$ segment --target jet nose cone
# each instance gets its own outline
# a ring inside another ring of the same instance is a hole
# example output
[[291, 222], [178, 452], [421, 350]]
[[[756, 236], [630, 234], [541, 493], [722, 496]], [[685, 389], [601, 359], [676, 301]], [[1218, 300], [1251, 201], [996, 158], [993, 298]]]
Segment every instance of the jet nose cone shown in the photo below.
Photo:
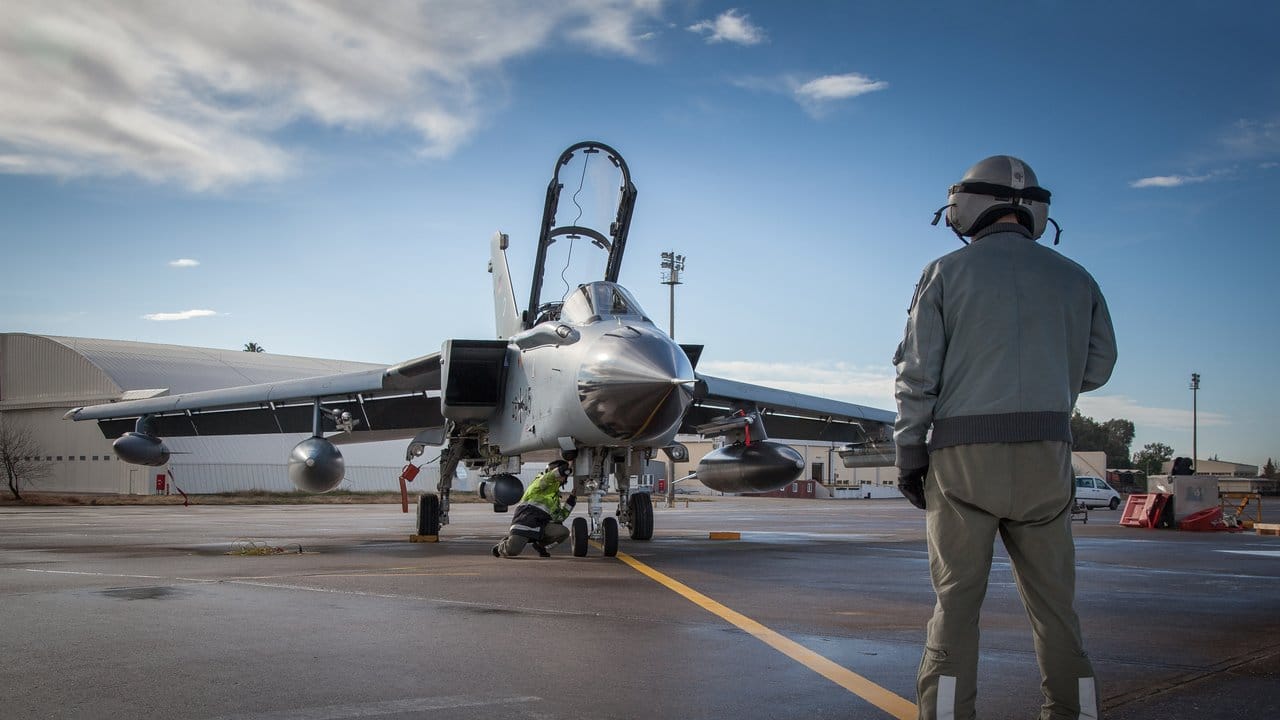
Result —
[[578, 394], [584, 410], [594, 424], [612, 437], [633, 442], [641, 442], [674, 436], [692, 398], [694, 373], [687, 356], [673, 340], [651, 328], [623, 326], [601, 337], [592, 347], [578, 373]]

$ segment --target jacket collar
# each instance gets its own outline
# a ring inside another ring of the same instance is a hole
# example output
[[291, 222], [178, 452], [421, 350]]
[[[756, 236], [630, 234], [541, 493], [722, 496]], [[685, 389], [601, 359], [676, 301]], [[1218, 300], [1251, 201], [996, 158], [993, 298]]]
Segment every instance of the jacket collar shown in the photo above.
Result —
[[991, 234], [999, 232], [1011, 232], [1019, 234], [1031, 240], [1031, 233], [1025, 227], [1018, 223], [995, 223], [980, 231], [972, 237], [972, 242], [976, 242], [981, 239]]

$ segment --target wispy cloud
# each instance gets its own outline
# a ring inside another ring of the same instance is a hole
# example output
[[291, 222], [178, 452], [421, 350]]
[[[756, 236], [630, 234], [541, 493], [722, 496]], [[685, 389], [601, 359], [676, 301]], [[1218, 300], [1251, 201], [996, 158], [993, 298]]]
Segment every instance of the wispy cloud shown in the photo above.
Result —
[[821, 76], [798, 85], [795, 89], [796, 96], [801, 99], [813, 102], [821, 102], [847, 99], [868, 93], [884, 89], [890, 85], [886, 82], [874, 80], [858, 73], [847, 73], [845, 74]]
[[1223, 134], [1222, 143], [1234, 157], [1255, 160], [1265, 158], [1270, 159], [1280, 155], [1280, 119], [1265, 120], [1242, 119], [1237, 121]]
[[752, 76], [735, 78], [730, 82], [736, 86], [747, 90], [785, 95], [790, 97], [803, 107], [811, 116], [817, 118], [822, 116], [836, 103], [870, 93], [887, 89], [890, 84], [886, 81], [876, 80], [860, 73], [852, 72], [841, 74], [832, 74], [815, 77], [803, 78], [793, 75], [784, 75], [764, 77]]
[[1171, 188], [1213, 181], [1225, 181], [1246, 179], [1252, 171], [1272, 170], [1280, 160], [1280, 119], [1273, 118], [1269, 120], [1240, 119], [1218, 133], [1208, 145], [1190, 153], [1189, 166], [1203, 168], [1215, 168], [1209, 171], [1145, 177], [1128, 183], [1131, 188]]
[[177, 268], [191, 268], [201, 265], [198, 260], [187, 258], [178, 258], [180, 259], [173, 260], [168, 263], [169, 266]]
[[766, 37], [763, 28], [752, 23], [748, 15], [735, 8], [725, 11], [714, 19], [703, 20], [687, 27], [688, 31], [706, 35], [706, 42], [711, 43], [728, 42], [743, 45], [754, 45], [765, 41]]
[[1178, 187], [1190, 184], [1202, 183], [1214, 178], [1212, 174], [1204, 175], [1177, 175], [1155, 176], [1143, 178], [1130, 182], [1130, 188], [1149, 188], [1153, 187], [1162, 188]]
[[662, 0], [569, 0], [553, 3], [511, 3], [500, 0], [417, 0], [380, 4], [376, 13], [359, 4], [291, 0], [196, 3], [10, 0], [0, 6], [0, 172], [63, 176], [133, 175], [157, 182], [178, 182], [196, 191], [282, 177], [293, 170], [297, 160], [278, 135], [297, 123], [368, 132], [413, 131], [421, 156], [446, 156], [471, 138], [493, 111], [505, 64], [548, 47], [575, 47], [634, 58], [643, 55], [642, 26], [660, 15]]
[[142, 316], [143, 319], [153, 321], [174, 321], [187, 320], [196, 318], [216, 316], [218, 312], [206, 309], [192, 309], [184, 311], [164, 313], [166, 312], [147, 314]]
[[[1116, 418], [1122, 418], [1130, 420], [1140, 427], [1185, 431], [1191, 431], [1193, 423], [1193, 413], [1189, 409], [1146, 406], [1131, 398], [1123, 395], [1101, 396], [1089, 394], [1080, 396], [1077, 404], [1082, 413], [1099, 421]], [[1198, 414], [1198, 424], [1203, 427], [1225, 426], [1230, 424], [1230, 418], [1223, 414], [1201, 411]]]
[[894, 408], [893, 386], [895, 378], [893, 368], [858, 367], [842, 363], [770, 363], [743, 361], [705, 361], [699, 364], [699, 371], [730, 379], [808, 394], [829, 397], [889, 410]]

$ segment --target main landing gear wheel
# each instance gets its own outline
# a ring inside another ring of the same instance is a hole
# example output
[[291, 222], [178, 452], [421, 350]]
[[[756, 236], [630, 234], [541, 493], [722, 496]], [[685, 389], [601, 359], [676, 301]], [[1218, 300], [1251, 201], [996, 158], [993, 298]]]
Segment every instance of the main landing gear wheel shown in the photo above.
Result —
[[417, 517], [417, 535], [438, 535], [440, 528], [440, 500], [438, 496], [432, 493], [425, 493], [419, 497]]
[[615, 557], [618, 551], [619, 529], [617, 519], [612, 517], [607, 517], [602, 520], [603, 538], [603, 553], [605, 557]]
[[650, 493], [634, 493], [628, 500], [630, 520], [629, 526], [631, 539], [635, 540], [646, 541], [651, 539], [653, 534], [653, 511]]
[[585, 517], [575, 517], [571, 524], [571, 543], [573, 556], [578, 557], [586, 557], [588, 548], [588, 524]]

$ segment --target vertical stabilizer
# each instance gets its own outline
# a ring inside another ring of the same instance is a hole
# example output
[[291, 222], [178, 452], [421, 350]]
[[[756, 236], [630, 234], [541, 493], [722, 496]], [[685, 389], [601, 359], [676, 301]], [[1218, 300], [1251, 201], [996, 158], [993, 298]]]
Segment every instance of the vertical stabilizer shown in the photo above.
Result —
[[504, 340], [524, 329], [523, 323], [518, 312], [505, 252], [508, 245], [508, 236], [498, 231], [493, 237], [491, 244], [491, 257], [489, 269], [493, 276], [494, 302], [497, 339]]

